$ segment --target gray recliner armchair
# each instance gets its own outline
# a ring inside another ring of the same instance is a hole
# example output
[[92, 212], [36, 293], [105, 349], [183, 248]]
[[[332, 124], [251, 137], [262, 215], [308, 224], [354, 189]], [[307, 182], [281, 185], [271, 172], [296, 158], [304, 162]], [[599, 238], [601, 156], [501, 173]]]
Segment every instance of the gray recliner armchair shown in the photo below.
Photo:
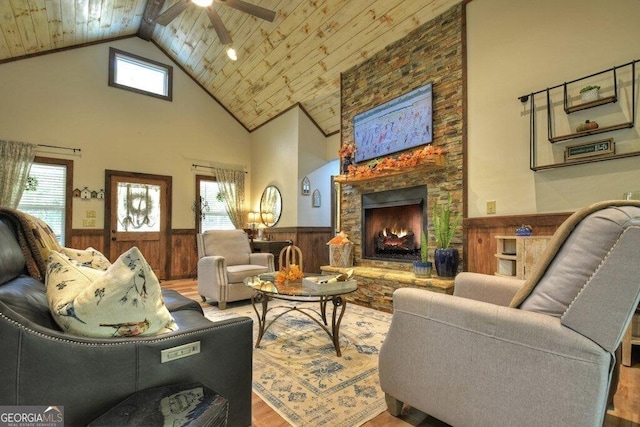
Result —
[[617, 348], [640, 298], [640, 201], [614, 201], [599, 203], [576, 212], [558, 229], [530, 278], [525, 281], [472, 273], [462, 273], [456, 276], [454, 296], [403, 287], [394, 293], [394, 310], [391, 327], [379, 355], [380, 385], [386, 396], [389, 412], [399, 416], [403, 402], [449, 424], [483, 426], [509, 425], [532, 426], [551, 425], [574, 426], [601, 426], [605, 415]]
[[244, 285], [243, 280], [248, 277], [256, 276], [260, 274], [274, 271], [274, 255], [270, 253], [252, 253], [247, 234], [242, 230], [210, 230], [197, 235], [197, 242], [199, 259], [198, 264], [198, 291], [203, 301], [210, 299], [218, 302], [218, 307], [223, 311], [226, 307], [227, 302], [237, 301], [251, 298], [253, 294], [253, 289]]

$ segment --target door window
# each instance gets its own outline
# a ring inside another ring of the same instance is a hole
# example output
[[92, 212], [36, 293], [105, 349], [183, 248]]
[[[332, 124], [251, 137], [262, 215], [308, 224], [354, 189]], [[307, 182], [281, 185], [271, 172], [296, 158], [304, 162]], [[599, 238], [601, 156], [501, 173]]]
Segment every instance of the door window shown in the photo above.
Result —
[[119, 182], [117, 188], [117, 207], [118, 211], [117, 232], [160, 232], [161, 219], [161, 202], [160, 198], [161, 190], [161, 186], [157, 185], [143, 184], [124, 182]]

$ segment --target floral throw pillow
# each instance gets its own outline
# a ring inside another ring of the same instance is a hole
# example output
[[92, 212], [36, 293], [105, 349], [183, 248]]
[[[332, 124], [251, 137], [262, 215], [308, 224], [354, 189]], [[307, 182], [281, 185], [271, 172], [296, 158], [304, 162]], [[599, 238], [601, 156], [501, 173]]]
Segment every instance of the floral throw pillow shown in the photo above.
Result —
[[61, 251], [62, 253], [72, 260], [77, 261], [80, 265], [100, 270], [107, 270], [111, 264], [104, 254], [91, 247], [84, 250], [63, 247]]
[[138, 249], [134, 247], [123, 254], [105, 271], [84, 267], [72, 261], [62, 253], [54, 252], [49, 257], [47, 268], [46, 287], [48, 303], [56, 323], [66, 332], [81, 336], [102, 338], [147, 335], [155, 335], [177, 330], [177, 325], [163, 302], [159, 281]]

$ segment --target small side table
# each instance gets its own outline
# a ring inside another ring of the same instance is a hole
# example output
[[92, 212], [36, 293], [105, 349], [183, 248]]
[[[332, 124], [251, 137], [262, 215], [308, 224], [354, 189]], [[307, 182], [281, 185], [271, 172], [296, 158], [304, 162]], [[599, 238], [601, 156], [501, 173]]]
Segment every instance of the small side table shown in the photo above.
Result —
[[89, 424], [90, 427], [105, 426], [161, 426], [165, 425], [178, 426], [227, 426], [228, 402], [224, 397], [200, 383], [191, 383], [166, 386], [142, 390], [134, 394], [106, 412]]

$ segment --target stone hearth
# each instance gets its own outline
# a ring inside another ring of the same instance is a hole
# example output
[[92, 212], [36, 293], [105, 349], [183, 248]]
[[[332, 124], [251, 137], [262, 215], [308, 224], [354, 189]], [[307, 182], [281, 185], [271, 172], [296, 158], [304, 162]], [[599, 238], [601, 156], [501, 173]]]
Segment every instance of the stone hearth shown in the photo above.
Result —
[[438, 293], [453, 294], [455, 280], [436, 277], [426, 278], [418, 278], [411, 272], [369, 267], [352, 267], [346, 268], [327, 266], [321, 266], [321, 272], [328, 275], [343, 273], [350, 269], [354, 270], [353, 276], [358, 281], [358, 291], [344, 296], [349, 302], [387, 312], [393, 312], [393, 304], [392, 295], [395, 290], [402, 287], [411, 287], [423, 289]]

